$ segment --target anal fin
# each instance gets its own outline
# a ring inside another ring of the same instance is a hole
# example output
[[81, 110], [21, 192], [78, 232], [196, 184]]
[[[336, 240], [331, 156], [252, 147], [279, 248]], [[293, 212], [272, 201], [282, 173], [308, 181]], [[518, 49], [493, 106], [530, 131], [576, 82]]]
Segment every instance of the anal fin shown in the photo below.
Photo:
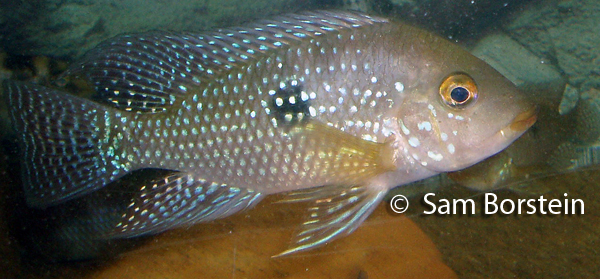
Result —
[[253, 190], [220, 184], [205, 180], [184, 172], [175, 172], [140, 187], [139, 193], [132, 199], [115, 230], [108, 234], [109, 237], [131, 237], [159, 233], [175, 227], [213, 220], [225, 217], [255, 205], [263, 198], [262, 194]]
[[289, 193], [289, 198], [282, 202], [298, 202], [312, 200], [314, 204], [308, 208], [307, 220], [301, 225], [301, 231], [294, 236], [291, 247], [279, 254], [272, 257], [279, 257], [302, 251], [308, 250], [324, 244], [335, 239], [349, 234], [356, 230], [378, 205], [385, 195], [387, 191], [373, 187], [363, 186], [345, 187], [326, 186], [295, 192]]

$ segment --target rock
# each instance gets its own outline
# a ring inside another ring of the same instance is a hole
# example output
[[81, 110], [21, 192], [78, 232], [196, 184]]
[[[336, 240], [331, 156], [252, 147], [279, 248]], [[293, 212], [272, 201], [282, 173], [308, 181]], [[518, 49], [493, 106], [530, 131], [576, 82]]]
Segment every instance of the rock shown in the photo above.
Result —
[[119, 34], [141, 32], [151, 30], [196, 31], [239, 24], [245, 21], [273, 14], [304, 9], [308, 7], [309, 0], [288, 0], [278, 1], [260, 0], [256, 1], [218, 0], [197, 1], [193, 0], [174, 1], [154, 0], [145, 1], [127, 0], [123, 1], [111, 0], [67, 0], [63, 1], [41, 0], [21, 5], [13, 4], [0, 10], [0, 20], [5, 17], [7, 25], [0, 27], [0, 43], [9, 53], [23, 55], [42, 55], [74, 59], [102, 41]]
[[340, 7], [343, 9], [359, 11], [361, 12], [368, 13], [372, 12], [372, 1], [366, 0], [343, 0]]
[[387, 5], [381, 4], [377, 5], [378, 11], [398, 18], [403, 21], [414, 22], [436, 33], [444, 36], [452, 40], [466, 42], [475, 40], [483, 34], [481, 31], [493, 27], [506, 16], [519, 9], [531, 1], [528, 0], [515, 0], [495, 1], [491, 0], [473, 1], [448, 1], [426, 0], [422, 1], [408, 0], [391, 0], [387, 1], [372, 1], [388, 3]]
[[[67, 0], [63, 1], [49, 0], [40, 0], [34, 2], [10, 1], [0, 9], [0, 26], [0, 43], [10, 54], [29, 55], [44, 55], [72, 59], [76, 58], [100, 42], [118, 34], [141, 32], [155, 29], [196, 32], [209, 29], [240, 24], [253, 19], [266, 17], [272, 14], [319, 8], [352, 9], [370, 13], [377, 13], [399, 18], [404, 21], [414, 22], [447, 37], [468, 40], [480, 34], [479, 30], [492, 24], [510, 12], [528, 2], [524, 0], [492, 1], [457, 1], [451, 2], [398, 0], [386, 1], [364, 0], [353, 0], [333, 1], [329, 4], [324, 1], [302, 0], [290, 0], [274, 1], [266, 0], [250, 1], [228, 0], [207, 0], [203, 1], [189, 0], [178, 1], [152, 0], [142, 2], [134, 0]], [[313, 6], [319, 2], [327, 5]]]
[[584, 92], [594, 87], [600, 88], [600, 34], [597, 29], [600, 24], [600, 2], [593, 0], [584, 0], [580, 1], [561, 1], [557, 2], [545, 1], [525, 10], [510, 24], [506, 28], [509, 35], [540, 57], [555, 65], [566, 74], [569, 84]]
[[0, 82], [5, 79], [7, 79], [11, 78], [12, 74], [12, 70], [8, 69], [5, 67], [6, 61], [7, 56], [6, 53], [0, 52]]
[[[3, 139], [12, 129], [9, 121], [10, 117], [8, 111], [7, 105], [6, 104], [2, 86], [0, 86], [0, 139]], [[11, 78], [13, 74], [11, 70], [5, 67], [6, 59], [6, 53], [0, 52], [0, 85], [2, 84], [3, 80]]]
[[572, 141], [581, 145], [597, 144], [597, 142], [600, 137], [600, 91], [592, 88], [588, 91], [581, 94], [581, 99], [575, 110], [576, 121], [574, 125], [575, 127]]
[[560, 115], [565, 115], [572, 111], [576, 106], [579, 100], [579, 93], [578, 89], [568, 84], [567, 84], [564, 90], [559, 106], [558, 111]]
[[553, 65], [546, 63], [539, 57], [505, 34], [493, 34], [486, 37], [479, 42], [472, 51], [474, 55], [485, 61], [505, 76], [519, 87], [527, 92], [538, 102], [542, 102], [553, 107], [557, 107], [561, 99], [565, 82], [560, 73]]

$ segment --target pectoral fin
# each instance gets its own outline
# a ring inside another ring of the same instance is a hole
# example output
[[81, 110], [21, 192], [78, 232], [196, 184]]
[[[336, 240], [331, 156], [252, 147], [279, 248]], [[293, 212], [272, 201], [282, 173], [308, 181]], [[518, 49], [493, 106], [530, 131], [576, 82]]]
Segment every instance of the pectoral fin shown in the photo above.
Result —
[[366, 180], [386, 172], [395, 170], [394, 148], [392, 147], [391, 142], [385, 142], [381, 143], [368, 141], [317, 121], [308, 121], [306, 124], [292, 129], [289, 134], [292, 137], [301, 137], [299, 144], [307, 150], [316, 150], [315, 154], [311, 157], [313, 164], [312, 170], [315, 172], [315, 176], [328, 177], [330, 182], [327, 184], [344, 185], [358, 185], [363, 184]]
[[331, 241], [336, 238], [348, 235], [358, 228], [376, 207], [388, 191], [366, 186], [342, 187], [325, 186], [297, 192], [290, 193], [289, 198], [282, 202], [295, 202], [313, 200], [313, 206], [309, 207], [307, 219], [301, 226], [301, 231], [293, 238], [291, 247], [285, 251], [272, 257], [284, 256], [296, 252], [308, 250]]

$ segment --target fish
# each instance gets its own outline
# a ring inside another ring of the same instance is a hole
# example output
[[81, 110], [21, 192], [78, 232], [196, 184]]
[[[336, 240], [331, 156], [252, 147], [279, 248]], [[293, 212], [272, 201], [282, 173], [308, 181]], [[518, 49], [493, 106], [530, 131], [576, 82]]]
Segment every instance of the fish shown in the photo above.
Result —
[[429, 32], [386, 18], [346, 11], [313, 11], [283, 15], [247, 24], [198, 34], [157, 31], [119, 36], [100, 44], [66, 70], [60, 79], [85, 81], [94, 93], [93, 100], [68, 94], [65, 89], [9, 80], [3, 83], [21, 150], [24, 187], [27, 204], [34, 208], [48, 208], [89, 194], [137, 170], [154, 169], [168, 171], [164, 176], [139, 185], [117, 224], [103, 237], [126, 238], [159, 233], [170, 229], [223, 218], [256, 205], [268, 194], [287, 193], [283, 202], [308, 202], [306, 220], [281, 256], [312, 249], [355, 231], [392, 188], [438, 174], [468, 167], [504, 149], [536, 122], [536, 108], [513, 84], [491, 67], [458, 46]]

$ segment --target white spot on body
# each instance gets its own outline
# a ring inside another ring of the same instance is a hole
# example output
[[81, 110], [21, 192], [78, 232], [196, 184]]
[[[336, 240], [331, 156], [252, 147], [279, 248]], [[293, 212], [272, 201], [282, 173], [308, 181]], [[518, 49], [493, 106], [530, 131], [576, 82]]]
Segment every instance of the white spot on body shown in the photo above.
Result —
[[449, 144], [447, 147], [450, 154], [454, 154], [455, 152], [455, 148], [453, 144]]
[[375, 122], [373, 125], [373, 132], [376, 133], [378, 132], [380, 127], [380, 123], [379, 122]]
[[406, 135], [409, 135], [410, 134], [410, 130], [405, 126], [402, 120], [400, 120], [400, 124], [402, 132]]
[[430, 122], [426, 121], [425, 121], [418, 123], [418, 129], [421, 130], [425, 129], [427, 131], [431, 131], [432, 127]]
[[418, 138], [414, 137], [410, 137], [408, 143], [409, 141], [409, 145], [413, 147], [418, 147], [420, 144], [420, 140], [419, 142]]
[[404, 86], [401, 82], [397, 82], [393, 85], [395, 85], [395, 89], [399, 92], [402, 92], [404, 90]]
[[301, 100], [304, 101], [304, 102], [308, 100], [309, 98], [308, 94], [304, 91], [302, 91], [301, 94]]
[[441, 161], [443, 159], [443, 155], [430, 151], [428, 151], [427, 156], [436, 161]]
[[441, 141], [446, 141], [448, 140], [448, 136], [447, 134], [442, 132], [440, 135], [440, 138], [443, 140]]
[[462, 120], [460, 121], [464, 120], [464, 117], [458, 115], [454, 118], [457, 120]]
[[278, 107], [283, 105], [283, 99], [281, 98], [276, 98], [276, 104]]
[[437, 115], [435, 108], [432, 106], [434, 105], [428, 104], [428, 109], [429, 109], [435, 118]]

